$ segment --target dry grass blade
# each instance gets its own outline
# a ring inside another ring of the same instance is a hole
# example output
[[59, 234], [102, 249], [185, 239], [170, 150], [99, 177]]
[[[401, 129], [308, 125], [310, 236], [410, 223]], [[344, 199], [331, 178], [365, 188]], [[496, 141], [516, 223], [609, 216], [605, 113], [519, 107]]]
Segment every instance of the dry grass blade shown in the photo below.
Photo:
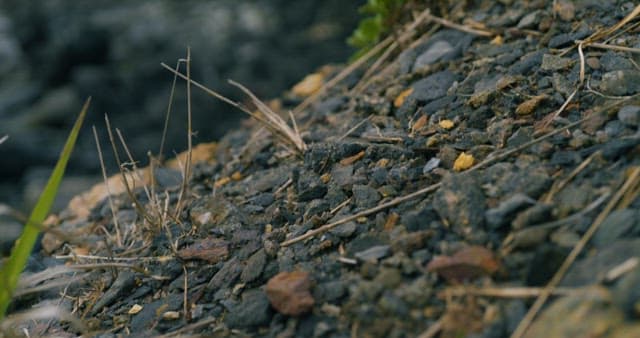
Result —
[[621, 28], [626, 24], [632, 20], [637, 16], [640, 15], [640, 5], [637, 5], [627, 16], [613, 26], [603, 30], [595, 32], [595, 33], [588, 37], [585, 41], [592, 42], [606, 37], [612, 34]]
[[98, 134], [95, 126], [92, 126], [92, 129], [98, 153], [101, 170], [103, 177], [105, 187], [107, 192], [107, 196], [112, 216], [114, 227], [115, 228], [117, 245], [121, 247], [123, 245], [122, 238], [120, 231], [120, 227], [115, 206], [109, 186], [108, 182], [108, 178], [105, 165], [104, 163], [103, 154], [99, 140]]
[[627, 192], [637, 189], [640, 184], [640, 167], [635, 166], [626, 181], [623, 185], [612, 198], [605, 208], [598, 216], [580, 240], [572, 250], [543, 291], [536, 300], [511, 336], [511, 338], [520, 338], [524, 335], [538, 313], [556, 287], [561, 281], [564, 276], [577, 257], [582, 251], [588, 242], [598, 229], [600, 225]]
[[[628, 52], [636, 54], [640, 54], [640, 48], [636, 48], [621, 46], [608, 44], [598, 43], [589, 43], [589, 47], [597, 48], [602, 49], [612, 50], [624, 52]], [[579, 41], [577, 42], [581, 43], [584, 41]]]
[[192, 155], [192, 123], [191, 88], [191, 77], [190, 73], [191, 61], [191, 53], [190, 48], [187, 49], [186, 68], [186, 72], [187, 82], [186, 86], [187, 90], [187, 138], [188, 146], [186, 162], [184, 166], [183, 179], [179, 196], [178, 201], [175, 208], [174, 217], [179, 218], [183, 208], [183, 204], [187, 194], [188, 186], [191, 175]]
[[[543, 288], [535, 287], [506, 287], [502, 288], [498, 287], [482, 287], [482, 288], [470, 286], [455, 286], [446, 288], [440, 293], [445, 297], [476, 296], [502, 298], [527, 298], [538, 297], [543, 292]], [[587, 291], [581, 289], [563, 288], [558, 288], [553, 291], [553, 295], [562, 295], [562, 296], [579, 294]]]
[[146, 211], [143, 205], [139, 202], [134, 193], [129, 183], [129, 180], [135, 181], [133, 175], [126, 173], [119, 155], [116, 144], [112, 129], [107, 115], [105, 115], [105, 121], [109, 138], [117, 165], [119, 166], [123, 185], [124, 185], [127, 192], [133, 202], [138, 214], [143, 216], [146, 220], [152, 224], [155, 222], [151, 217]]
[[238, 88], [251, 98], [252, 102], [262, 114], [268, 128], [284, 137], [296, 148], [298, 152], [303, 153], [308, 148], [297, 130], [297, 126], [292, 114], [290, 114], [294, 128], [289, 127], [285, 120], [283, 119], [260, 100], [248, 89], [235, 81], [229, 80], [230, 84]]
[[285, 146], [291, 146], [294, 150], [299, 152], [300, 154], [306, 150], [306, 146], [299, 133], [295, 121], [293, 122], [294, 128], [289, 127], [285, 121], [265, 104], [256, 97], [247, 89], [236, 82], [230, 81], [231, 84], [241, 89], [248, 95], [259, 110], [261, 114], [256, 114], [243, 105], [228, 98], [210, 89], [194, 80], [189, 78], [185, 75], [176, 71], [162, 62], [163, 67], [210, 95], [240, 110], [253, 117], [265, 125], [273, 134], [277, 138], [282, 141]]
[[[175, 93], [175, 89], [177, 81], [177, 76], [178, 75], [174, 74], [170, 93], [169, 97], [169, 101], [167, 107], [167, 112], [166, 112], [161, 142], [158, 154], [158, 159], [162, 162], [164, 151], [164, 146], [168, 129], [169, 120], [170, 120], [171, 111], [173, 100]], [[180, 60], [178, 60], [175, 68], [175, 72], [179, 71]]]

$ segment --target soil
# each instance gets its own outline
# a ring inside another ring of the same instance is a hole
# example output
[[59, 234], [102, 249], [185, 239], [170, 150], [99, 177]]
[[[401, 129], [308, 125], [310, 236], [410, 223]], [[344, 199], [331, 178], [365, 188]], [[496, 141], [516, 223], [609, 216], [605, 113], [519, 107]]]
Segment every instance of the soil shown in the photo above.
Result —
[[[48, 221], [58, 229], [45, 235], [41, 252], [30, 266], [32, 272], [64, 266], [73, 270], [46, 281], [44, 285], [81, 275], [59, 288], [18, 298], [15, 309], [53, 301], [82, 320], [82, 328], [63, 322], [28, 322], [24, 327], [32, 335], [115, 337], [119, 336], [292, 337], [640, 337], [640, 265], [640, 99], [638, 8], [626, 1], [478, 1], [432, 8], [430, 13], [416, 5], [410, 32], [399, 30], [380, 53], [357, 69], [325, 67], [268, 107], [287, 120], [294, 137], [298, 129], [302, 144], [250, 118], [218, 142], [193, 148], [191, 178], [185, 190], [181, 183], [186, 153], [166, 166], [140, 169], [128, 194], [118, 174], [111, 179], [112, 199], [106, 199], [103, 184], [76, 198], [64, 212]], [[296, 127], [287, 118], [292, 109]]]

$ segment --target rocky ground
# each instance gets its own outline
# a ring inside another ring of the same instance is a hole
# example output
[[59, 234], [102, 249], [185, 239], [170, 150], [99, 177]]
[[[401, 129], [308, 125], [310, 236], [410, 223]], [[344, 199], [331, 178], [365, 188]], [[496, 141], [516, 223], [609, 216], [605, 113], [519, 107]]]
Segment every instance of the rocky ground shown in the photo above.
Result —
[[[479, 1], [432, 9], [433, 17], [417, 7], [411, 33], [399, 31], [385, 58], [376, 57], [359, 70], [341, 72], [343, 80], [302, 100], [341, 69], [328, 69], [313, 75], [281, 99], [268, 104], [283, 115], [292, 108], [303, 143], [275, 136], [262, 124], [250, 119], [214, 144], [201, 145], [193, 151], [194, 167], [185, 197], [181, 199], [181, 158], [153, 171], [141, 170], [133, 193], [126, 193], [118, 175], [111, 179], [113, 199], [104, 199], [104, 185], [76, 198], [66, 211], [48, 221], [58, 229], [45, 235], [40, 259], [32, 261], [30, 272], [65, 265], [78, 271], [75, 279], [58, 290], [24, 296], [16, 302], [16, 309], [53, 301], [83, 320], [83, 328], [64, 322], [28, 322], [24, 327], [31, 335], [73, 336], [87, 330], [91, 336], [339, 337], [640, 337], [640, 265], [640, 101], [638, 8], [626, 1]], [[139, 188], [146, 181], [150, 191]]]

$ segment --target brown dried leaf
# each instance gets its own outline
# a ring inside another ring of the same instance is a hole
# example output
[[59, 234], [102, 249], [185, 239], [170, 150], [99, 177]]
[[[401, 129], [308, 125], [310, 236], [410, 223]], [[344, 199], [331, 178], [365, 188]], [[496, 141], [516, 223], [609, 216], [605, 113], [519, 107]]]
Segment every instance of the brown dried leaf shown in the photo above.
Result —
[[349, 165], [354, 163], [361, 159], [365, 156], [365, 151], [360, 151], [360, 152], [352, 156], [345, 158], [340, 161], [340, 164], [345, 165]]
[[452, 256], [436, 256], [427, 266], [427, 270], [431, 272], [435, 272], [450, 282], [454, 283], [463, 281], [473, 279], [481, 275], [490, 275], [496, 272], [500, 266], [492, 251], [480, 246], [469, 246], [459, 251]]
[[543, 100], [547, 98], [547, 96], [545, 95], [538, 95], [540, 96], [535, 96], [530, 99], [525, 101], [519, 105], [516, 109], [516, 114], [521, 115], [528, 115], [532, 113]]
[[319, 90], [322, 86], [324, 82], [324, 75], [321, 73], [314, 73], [308, 75], [301, 81], [295, 85], [292, 89], [292, 93], [298, 96], [306, 97], [312, 95]]
[[410, 133], [413, 134], [420, 130], [425, 126], [426, 126], [428, 120], [426, 115], [423, 114], [411, 127], [411, 129]]
[[413, 88], [408, 88], [400, 93], [395, 99], [394, 102], [394, 106], [395, 108], [399, 108], [404, 102], [407, 97], [412, 94], [413, 90]]
[[178, 256], [184, 260], [197, 259], [204, 260], [212, 264], [214, 264], [227, 258], [229, 253], [228, 248], [228, 242], [218, 238], [209, 237], [197, 241], [191, 245], [178, 251]]

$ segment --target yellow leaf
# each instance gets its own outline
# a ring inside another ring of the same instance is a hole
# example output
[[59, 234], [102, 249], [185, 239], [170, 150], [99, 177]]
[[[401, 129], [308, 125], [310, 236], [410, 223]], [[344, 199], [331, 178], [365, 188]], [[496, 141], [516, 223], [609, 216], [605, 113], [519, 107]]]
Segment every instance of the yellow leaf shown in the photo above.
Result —
[[462, 152], [455, 161], [453, 167], [454, 171], [463, 171], [470, 168], [474, 165], [475, 161], [473, 155]]
[[324, 82], [324, 75], [320, 73], [315, 73], [308, 75], [301, 81], [295, 85], [292, 89], [292, 93], [298, 96], [304, 97], [309, 96], [313, 94], [320, 89]]
[[454, 127], [454, 122], [450, 120], [446, 119], [439, 122], [439, 126], [444, 129], [447, 130], [448, 130]]
[[398, 107], [402, 106], [402, 105], [407, 97], [413, 92], [413, 88], [408, 88], [400, 93], [395, 99], [394, 102], [394, 107], [398, 108]]

